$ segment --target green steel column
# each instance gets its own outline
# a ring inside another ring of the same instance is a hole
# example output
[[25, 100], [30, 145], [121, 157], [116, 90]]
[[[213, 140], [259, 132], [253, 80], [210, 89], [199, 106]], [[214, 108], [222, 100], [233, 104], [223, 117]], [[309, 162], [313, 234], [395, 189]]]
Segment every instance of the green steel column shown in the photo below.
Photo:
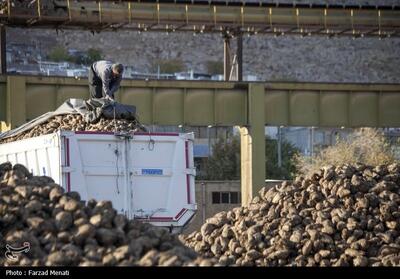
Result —
[[7, 101], [6, 105], [7, 113], [7, 117], [6, 124], [8, 129], [13, 129], [26, 122], [26, 90], [25, 77], [21, 76], [7, 76]]
[[264, 102], [265, 90], [264, 84], [258, 83], [250, 83], [248, 93], [248, 127], [240, 127], [241, 143], [241, 181], [242, 205], [246, 206], [251, 202], [252, 198], [256, 196], [258, 192], [265, 184], [265, 143]]

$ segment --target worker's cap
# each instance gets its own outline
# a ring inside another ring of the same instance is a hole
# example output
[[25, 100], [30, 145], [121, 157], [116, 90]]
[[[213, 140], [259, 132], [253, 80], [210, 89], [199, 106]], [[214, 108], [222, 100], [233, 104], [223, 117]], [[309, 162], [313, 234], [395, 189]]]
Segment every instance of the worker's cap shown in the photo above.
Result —
[[119, 74], [120, 75], [122, 74], [124, 69], [123, 65], [119, 63], [116, 63], [112, 65], [112, 67], [113, 71]]

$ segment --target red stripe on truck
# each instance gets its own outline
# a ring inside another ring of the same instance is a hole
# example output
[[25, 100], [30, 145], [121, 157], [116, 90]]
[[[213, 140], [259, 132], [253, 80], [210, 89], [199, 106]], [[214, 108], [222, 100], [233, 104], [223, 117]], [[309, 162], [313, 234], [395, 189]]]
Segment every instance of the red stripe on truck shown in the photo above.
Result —
[[[185, 151], [186, 167], [188, 170], [189, 166], [189, 148], [188, 141], [185, 141]], [[190, 204], [190, 177], [188, 173], [186, 176], [187, 194], [187, 203]]]
[[67, 192], [70, 192], [71, 190], [71, 182], [70, 173], [67, 173]]
[[150, 217], [150, 220], [157, 221], [171, 221], [174, 219], [171, 217]]
[[66, 139], [66, 166], [70, 166], [70, 156], [69, 143], [69, 139]]
[[[69, 139], [67, 138], [65, 138], [65, 142], [66, 162], [66, 166], [69, 167], [70, 165], [70, 152]], [[67, 183], [67, 192], [70, 192], [71, 190], [71, 177], [69, 171], [66, 175]]]
[[185, 141], [185, 150], [186, 164], [186, 168], [189, 168], [189, 154], [188, 145], [188, 141]]
[[113, 132], [109, 132], [93, 131], [75, 131], [75, 134], [105, 134], [112, 135], [114, 134]]
[[[157, 136], [179, 136], [179, 133], [152, 133], [139, 132], [135, 133], [130, 133], [133, 135], [140, 135]], [[100, 134], [113, 135], [116, 133], [112, 132], [111, 132], [93, 131], [75, 131], [75, 134]]]
[[190, 204], [190, 176], [188, 173], [186, 177], [187, 187], [187, 203]]
[[179, 213], [174, 217], [152, 217], [148, 218], [144, 217], [137, 217], [134, 219], [141, 220], [147, 220], [159, 222], [178, 221], [188, 210], [184, 208], [179, 211]]
[[179, 133], [150, 133], [140, 132], [136, 132], [138, 133], [134, 133], [134, 135], [142, 135], [157, 136], [179, 136]]
[[145, 218], [141, 218], [138, 217], [134, 219], [143, 220], [148, 220], [160, 222], [164, 222], [173, 221], [173, 217], [155, 217]]
[[182, 215], [184, 215], [182, 214], [188, 210], [184, 208], [175, 216], [175, 219], [177, 219]]

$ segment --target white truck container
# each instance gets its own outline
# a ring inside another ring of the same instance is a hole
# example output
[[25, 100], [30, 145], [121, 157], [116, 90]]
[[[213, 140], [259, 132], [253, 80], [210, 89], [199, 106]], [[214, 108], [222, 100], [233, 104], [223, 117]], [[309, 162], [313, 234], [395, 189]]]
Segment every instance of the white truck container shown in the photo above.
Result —
[[67, 191], [77, 191], [81, 196], [82, 200], [111, 200], [115, 209], [131, 218], [137, 219], [159, 226], [169, 227], [175, 232], [181, 230], [191, 219], [194, 215], [196, 210], [194, 185], [195, 175], [193, 152], [193, 134], [163, 133], [138, 133], [127, 135], [117, 135], [105, 132], [83, 132], [62, 131], [51, 134], [17, 141], [0, 145], [0, 163], [7, 162], [24, 164], [34, 175], [45, 175], [51, 177]]

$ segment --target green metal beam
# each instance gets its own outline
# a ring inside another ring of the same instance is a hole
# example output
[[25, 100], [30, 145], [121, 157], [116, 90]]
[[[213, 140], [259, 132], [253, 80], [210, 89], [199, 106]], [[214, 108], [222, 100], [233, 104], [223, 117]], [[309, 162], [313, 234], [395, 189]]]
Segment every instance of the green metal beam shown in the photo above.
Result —
[[[123, 103], [137, 106], [140, 119], [143, 123], [150, 125], [189, 125], [196, 126], [211, 125], [215, 126], [250, 125], [249, 85], [260, 84], [264, 89], [264, 125], [339, 127], [358, 127], [362, 126], [381, 127], [400, 127], [400, 84], [352, 84], [330, 83], [281, 83], [277, 82], [259, 83], [195, 81], [124, 80], [117, 95], [118, 100]], [[10, 111], [19, 115], [26, 121], [44, 113], [55, 109], [68, 98], [89, 98], [87, 80], [61, 77], [48, 77], [14, 76], [0, 76], [0, 120], [5, 121]], [[24, 84], [25, 88], [12, 91], [23, 95], [26, 104], [31, 104], [18, 112], [15, 107], [10, 106], [7, 97], [9, 83], [15, 85], [19, 83]]]
[[267, 84], [265, 95], [265, 125], [271, 125], [333, 127], [363, 127], [367, 126], [374, 127], [398, 127], [400, 123], [400, 87], [397, 85], [390, 85], [376, 84], [372, 85], [352, 84], [338, 84], [334, 86], [331, 84]]

